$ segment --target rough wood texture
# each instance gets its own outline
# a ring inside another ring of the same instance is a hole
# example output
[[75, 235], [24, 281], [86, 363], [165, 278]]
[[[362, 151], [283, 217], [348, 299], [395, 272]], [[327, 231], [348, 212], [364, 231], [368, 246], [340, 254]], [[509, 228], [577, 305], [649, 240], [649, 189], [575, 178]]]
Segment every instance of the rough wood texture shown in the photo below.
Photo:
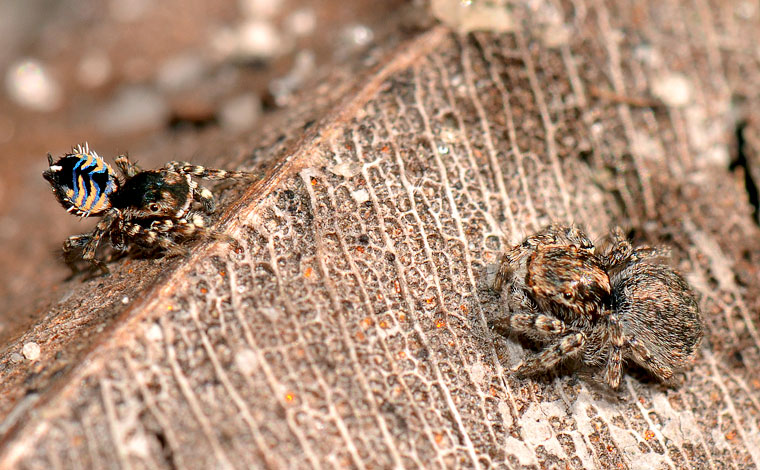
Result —
[[[77, 286], [43, 321], [7, 347], [2, 356], [2, 467], [35, 468], [635, 468], [754, 468], [760, 465], [760, 392], [757, 318], [760, 248], [743, 176], [729, 170], [737, 122], [758, 123], [734, 108], [737, 97], [757, 110], [757, 91], [747, 83], [760, 73], [756, 53], [760, 16], [756, 4], [696, 2], [540, 4], [540, 11], [522, 12], [525, 28], [515, 34], [458, 36], [439, 26], [377, 54], [377, 65], [347, 82], [348, 71], [335, 71], [345, 85], [309, 113], [300, 110], [271, 125], [288, 129], [285, 140], [258, 141], [257, 161], [277, 156], [268, 177], [230, 204], [220, 224], [240, 245], [206, 244], [182, 261], [120, 265], [111, 277]], [[618, 393], [612, 393], [577, 374], [518, 381], [508, 371], [525, 354], [521, 344], [488, 331], [485, 323], [501, 306], [489, 286], [500, 251], [526, 234], [555, 219], [583, 224], [597, 237], [617, 223], [632, 231], [639, 241], [672, 245], [675, 263], [698, 291], [708, 330], [700, 355], [675, 390], [653, 382], [640, 370], [627, 374]], [[684, 107], [638, 106], [672, 99], [653, 90], [676, 72], [683, 77], [690, 99]], [[9, 357], [32, 339], [43, 348], [40, 361], [13, 363]], [[553, 18], [573, 31], [563, 43], [543, 41], [554, 26], [539, 19]], [[757, 163], [747, 136], [745, 161]], [[316, 122], [303, 127], [306, 115]]]

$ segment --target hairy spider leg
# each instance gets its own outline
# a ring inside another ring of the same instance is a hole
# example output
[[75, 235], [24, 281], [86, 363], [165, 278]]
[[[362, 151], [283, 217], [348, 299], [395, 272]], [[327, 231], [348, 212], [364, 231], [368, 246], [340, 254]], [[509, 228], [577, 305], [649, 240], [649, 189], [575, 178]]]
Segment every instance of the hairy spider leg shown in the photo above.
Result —
[[573, 358], [583, 352], [586, 342], [586, 338], [585, 334], [578, 332], [572, 332], [561, 337], [557, 340], [551, 343], [537, 354], [533, 355], [521, 363], [514, 371], [521, 376], [525, 376], [534, 375], [554, 368], [561, 362], [567, 359]]
[[129, 178], [133, 177], [137, 174], [142, 171], [141, 167], [129, 159], [128, 155], [124, 154], [118, 156], [114, 161], [116, 165], [124, 176], [124, 177]]

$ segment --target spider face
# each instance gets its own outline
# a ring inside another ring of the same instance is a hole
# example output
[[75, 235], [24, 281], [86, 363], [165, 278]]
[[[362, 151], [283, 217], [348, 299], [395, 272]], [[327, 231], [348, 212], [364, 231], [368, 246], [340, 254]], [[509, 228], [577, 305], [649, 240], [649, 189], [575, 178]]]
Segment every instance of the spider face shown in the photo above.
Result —
[[612, 232], [610, 245], [603, 251], [597, 250], [580, 230], [557, 225], [546, 228], [505, 252], [494, 286], [505, 298], [505, 312], [493, 323], [545, 345], [543, 350], [517, 367], [517, 374], [528, 375], [551, 370], [567, 359], [573, 359], [590, 367], [603, 369], [603, 381], [614, 388], [618, 388], [622, 375], [622, 364], [627, 358], [639, 364], [662, 380], [671, 378], [674, 373], [687, 367], [696, 354], [703, 335], [702, 320], [697, 301], [690, 287], [681, 275], [668, 266], [657, 262], [665, 252], [651, 247], [639, 247], [634, 249], [619, 228]]
[[156, 170], [142, 170], [125, 156], [119, 156], [115, 162], [121, 173], [120, 179], [109, 165], [85, 144], [77, 147], [54, 162], [52, 156], [48, 155], [49, 167], [42, 175], [51, 185], [54, 194], [61, 205], [69, 211], [83, 217], [96, 216], [103, 217], [92, 232], [70, 237], [63, 245], [65, 261], [76, 272], [77, 253], [81, 252], [81, 258], [108, 272], [104, 263], [96, 258], [97, 247], [103, 238], [108, 239], [116, 251], [125, 251], [132, 247], [148, 250], [161, 250], [168, 256], [187, 252], [180, 244], [184, 240], [201, 236], [219, 236], [217, 233], [205, 228], [205, 220], [196, 207], [206, 213], [214, 212], [215, 205], [213, 193], [194, 182], [193, 177], [218, 180], [232, 178], [257, 178], [254, 173], [210, 169], [184, 162], [170, 162], [163, 168]]
[[190, 177], [173, 171], [160, 171], [143, 171], [128, 179], [120, 190], [110, 198], [113, 206], [134, 217], [173, 217], [180, 218], [186, 215], [192, 202], [193, 183]]
[[589, 318], [603, 314], [604, 308], [610, 301], [610, 282], [609, 277], [595, 256], [591, 253], [574, 245], [566, 246], [540, 246], [529, 256], [525, 281], [530, 290], [533, 298], [539, 299], [546, 304], [553, 304], [553, 311], [569, 311], [574, 315]]

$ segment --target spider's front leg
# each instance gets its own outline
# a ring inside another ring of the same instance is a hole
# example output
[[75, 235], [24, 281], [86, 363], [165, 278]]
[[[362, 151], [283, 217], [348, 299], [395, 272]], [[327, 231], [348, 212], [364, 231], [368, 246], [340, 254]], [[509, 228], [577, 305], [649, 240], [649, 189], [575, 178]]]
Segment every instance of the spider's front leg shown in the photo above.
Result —
[[554, 368], [564, 360], [576, 357], [583, 353], [587, 340], [585, 334], [578, 332], [571, 332], [550, 343], [540, 352], [523, 361], [514, 371], [518, 376], [529, 376], [548, 371]]
[[[232, 171], [217, 169], [212, 169], [182, 161], [171, 161], [165, 167], [167, 170], [194, 177], [213, 180], [234, 179], [258, 179], [262, 176], [257, 172]], [[206, 213], [213, 213], [215, 210], [215, 201], [212, 192], [192, 181], [190, 183], [193, 199], [201, 203]]]
[[257, 179], [261, 177], [260, 173], [254, 172], [240, 171], [213, 169], [183, 161], [170, 161], [165, 167], [166, 169], [195, 177], [214, 180], [233, 179]]
[[137, 244], [147, 248], [161, 248], [169, 256], [184, 255], [188, 253], [187, 249], [175, 241], [175, 239], [186, 239], [199, 237], [222, 238], [220, 234], [205, 227], [202, 215], [192, 212], [187, 218], [177, 219], [167, 219], [155, 220], [147, 227], [135, 222], [126, 222], [124, 233]]
[[151, 222], [150, 226], [144, 226], [135, 222], [126, 222], [124, 225], [124, 231], [125, 237], [139, 246], [149, 250], [159, 248], [163, 250], [166, 256], [176, 256], [188, 254], [188, 250], [173, 240], [171, 233], [171, 229], [173, 222], [169, 219]]

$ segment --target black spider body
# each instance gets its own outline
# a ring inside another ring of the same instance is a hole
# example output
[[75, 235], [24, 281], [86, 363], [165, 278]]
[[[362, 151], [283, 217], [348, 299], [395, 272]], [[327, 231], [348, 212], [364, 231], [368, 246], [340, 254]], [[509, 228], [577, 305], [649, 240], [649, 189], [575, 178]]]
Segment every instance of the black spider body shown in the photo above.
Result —
[[603, 368], [603, 380], [615, 389], [621, 381], [623, 360], [629, 359], [643, 366], [660, 379], [669, 379], [676, 372], [685, 368], [695, 356], [703, 335], [702, 320], [697, 301], [690, 287], [680, 274], [656, 260], [668, 254], [664, 250], [647, 247], [633, 248], [619, 228], [612, 232], [609, 247], [598, 251], [579, 229], [558, 225], [545, 228], [505, 253], [493, 287], [506, 297], [506, 312], [493, 323], [545, 345], [541, 352], [523, 362], [516, 370], [520, 375], [528, 375], [552, 369], [567, 359], [575, 359], [590, 367]]
[[255, 173], [209, 169], [184, 162], [171, 162], [159, 170], [142, 170], [125, 156], [118, 156], [116, 164], [121, 173], [121, 179], [106, 162], [85, 144], [76, 147], [55, 162], [48, 154], [49, 168], [42, 175], [48, 180], [57, 199], [68, 211], [83, 217], [98, 216], [103, 217], [91, 233], [72, 236], [63, 245], [65, 261], [76, 272], [76, 253], [81, 250], [82, 258], [107, 272], [106, 265], [95, 257], [100, 240], [106, 236], [117, 251], [124, 251], [133, 246], [149, 249], [162, 249], [166, 255], [182, 254], [186, 251], [179, 243], [185, 239], [217, 233], [205, 228], [205, 219], [194, 207], [199, 206], [206, 214], [216, 210], [213, 194], [193, 181], [193, 177], [210, 179], [255, 178]]
[[143, 171], [128, 179], [120, 190], [110, 197], [112, 206], [119, 209], [123, 212], [130, 212], [136, 215], [176, 217], [181, 217], [187, 214], [192, 201], [192, 181], [189, 176], [167, 171]]

